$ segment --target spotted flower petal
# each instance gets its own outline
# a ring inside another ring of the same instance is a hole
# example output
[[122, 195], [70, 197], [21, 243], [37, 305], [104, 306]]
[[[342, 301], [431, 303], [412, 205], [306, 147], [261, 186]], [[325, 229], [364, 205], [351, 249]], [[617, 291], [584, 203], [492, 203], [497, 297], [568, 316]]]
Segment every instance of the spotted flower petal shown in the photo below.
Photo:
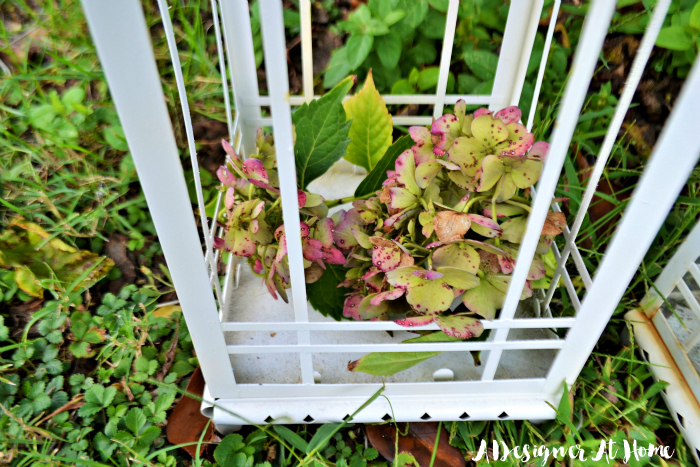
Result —
[[372, 264], [384, 272], [390, 271], [398, 267], [401, 259], [401, 254], [400, 250], [396, 244], [390, 240], [379, 237], [369, 237], [369, 241], [373, 244], [372, 255]]
[[397, 181], [405, 187], [409, 191], [415, 195], [420, 195], [421, 191], [416, 183], [415, 176], [415, 169], [416, 169], [414, 153], [410, 150], [406, 150], [396, 160], [395, 165]]
[[355, 294], [347, 297], [344, 303], [343, 312], [343, 316], [347, 318], [351, 318], [355, 320], [361, 320], [362, 318], [359, 313], [359, 306], [365, 297], [359, 294]]
[[477, 319], [473, 317], [462, 315], [437, 315], [434, 320], [445, 334], [449, 336], [464, 339], [480, 336], [483, 332], [484, 328], [483, 323]]
[[470, 272], [459, 268], [449, 267], [442, 267], [437, 269], [437, 272], [441, 274], [444, 282], [453, 287], [465, 290], [471, 289], [479, 285], [480, 280], [479, 280], [478, 276]]
[[432, 182], [443, 167], [442, 164], [436, 161], [431, 161], [420, 164], [416, 169], [415, 176], [417, 185], [421, 188], [425, 189]]
[[334, 215], [335, 228], [333, 232], [333, 237], [336, 245], [343, 249], [347, 249], [358, 244], [356, 239], [352, 232], [352, 229], [361, 230], [362, 221], [359, 214], [356, 210], [352, 209], [348, 211], [341, 210]]
[[439, 136], [439, 141], [434, 146], [433, 150], [436, 155], [441, 156], [450, 148], [455, 138], [461, 135], [461, 127], [458, 119], [455, 115], [445, 114], [433, 122], [430, 132], [434, 135]]
[[491, 219], [481, 215], [473, 214], [469, 214], [468, 216], [471, 222], [471, 229], [480, 235], [491, 238], [498, 237], [502, 234], [502, 228], [495, 222]]
[[390, 189], [390, 204], [391, 208], [396, 209], [403, 209], [408, 208], [414, 206], [419, 202], [415, 195], [408, 190], [404, 188], [399, 187], [395, 187]]
[[533, 144], [528, 153], [528, 158], [542, 161], [542, 162], [546, 161], [547, 156], [550, 148], [550, 144], [544, 141], [540, 141]]
[[401, 288], [396, 288], [391, 290], [380, 293], [372, 298], [370, 302], [371, 305], [379, 305], [382, 301], [387, 300], [394, 300], [404, 295], [405, 290]]
[[507, 124], [519, 122], [522, 116], [521, 110], [516, 106], [512, 106], [503, 109], [495, 113], [494, 117], [499, 119]]
[[235, 188], [236, 179], [234, 175], [230, 172], [226, 166], [220, 166], [216, 173], [217, 177], [223, 185], [231, 188]]
[[401, 319], [393, 321], [398, 325], [406, 327], [416, 327], [428, 325], [434, 321], [434, 316], [427, 316], [421, 315], [419, 316], [414, 316]]
[[442, 246], [434, 251], [432, 258], [433, 267], [437, 270], [447, 267], [457, 268], [471, 273], [476, 274], [478, 270], [480, 261], [479, 256], [475, 249], [465, 243], [455, 243]]

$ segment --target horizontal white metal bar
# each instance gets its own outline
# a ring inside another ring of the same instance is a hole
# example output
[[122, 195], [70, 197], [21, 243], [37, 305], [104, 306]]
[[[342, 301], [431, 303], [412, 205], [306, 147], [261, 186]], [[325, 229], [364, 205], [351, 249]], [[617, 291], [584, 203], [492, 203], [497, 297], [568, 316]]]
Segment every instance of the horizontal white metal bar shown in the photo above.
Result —
[[499, 349], [504, 350], [545, 349], [561, 349], [564, 345], [564, 340], [553, 339], [549, 340], [537, 340], [494, 342], [459, 342], [425, 343], [372, 344], [346, 344], [294, 345], [231, 345], [227, 347], [229, 354], [257, 354], [280, 353], [350, 353], [387, 352], [432, 352], [455, 351], [474, 351]]
[[[392, 116], [393, 124], [406, 126], [411, 125], [418, 125], [423, 126], [431, 124], [433, 119], [429, 116]], [[249, 120], [250, 125], [260, 127], [268, 127], [272, 125], [272, 118], [268, 117], [264, 117], [262, 118], [254, 118]]]
[[[400, 95], [386, 94], [382, 96], [387, 105], [432, 105], [436, 104], [438, 100], [438, 95], [430, 94], [423, 95], [419, 94], [411, 95]], [[492, 95], [462, 95], [453, 94], [449, 95], [445, 95], [444, 104], [454, 105], [460, 99], [471, 105], [488, 105], [492, 100]], [[258, 97], [250, 97], [244, 100], [243, 105], [252, 106], [271, 106], [271, 100], [269, 96], [262, 96]], [[291, 106], [299, 106], [306, 102], [305, 96], [290, 96], [289, 101]], [[317, 99], [323, 96], [318, 95], [314, 95], [313, 99]], [[345, 99], [351, 97], [349, 94]]]
[[[519, 381], [510, 381], [510, 385], [516, 389], [512, 395], [489, 394], [476, 396], [469, 393], [462, 393], [446, 396], [437, 396], [422, 386], [409, 395], [399, 396], [389, 394], [389, 384], [383, 394], [387, 398], [379, 397], [352, 419], [352, 423], [383, 423], [391, 417], [398, 422], [423, 422], [427, 420], [455, 421], [466, 420], [542, 420], [555, 418], [556, 413], [553, 408], [558, 400], [557, 395], [538, 395], [526, 396], [516, 393]], [[213, 419], [217, 425], [267, 424], [316, 423], [340, 423], [364, 404], [371, 394], [359, 398], [354, 392], [328, 398], [309, 396], [294, 398], [281, 398], [277, 396], [264, 399], [220, 399], [214, 402]], [[364, 385], [376, 392], [382, 385]], [[307, 393], [320, 386], [303, 386]]]
[[[346, 321], [338, 322], [311, 322], [307, 323], [285, 322], [221, 322], [222, 331], [297, 331], [301, 330], [312, 331], [383, 331], [436, 330], [440, 328], [435, 324], [412, 328], [407, 328], [390, 321], [360, 322]], [[539, 318], [537, 319], [522, 319], [487, 321], [482, 321], [485, 329], [497, 329], [501, 328], [520, 329], [572, 328], [575, 322], [575, 318]]]
[[[545, 383], [544, 378], [527, 378], [512, 380], [500, 379], [486, 382], [475, 380], [464, 381], [420, 382], [386, 382], [385, 396], [393, 397], [410, 396], [416, 394], [430, 394], [438, 396], [449, 395], [467, 395], [471, 397], [506, 395], [512, 396], [517, 395], [527, 397], [542, 394], [542, 389]], [[316, 384], [312, 386], [301, 384], [243, 384], [236, 386], [239, 391], [236, 397], [240, 399], [278, 397], [285, 400], [298, 397], [314, 397], [318, 398], [335, 397], [362, 397], [366, 399], [380, 388], [383, 384], [377, 383], [362, 383]]]

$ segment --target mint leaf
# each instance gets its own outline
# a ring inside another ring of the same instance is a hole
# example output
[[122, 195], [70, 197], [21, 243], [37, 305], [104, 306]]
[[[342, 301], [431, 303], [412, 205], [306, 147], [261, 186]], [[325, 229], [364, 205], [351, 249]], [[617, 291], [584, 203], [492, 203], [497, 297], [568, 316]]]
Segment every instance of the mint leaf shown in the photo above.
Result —
[[387, 177], [386, 170], [393, 170], [396, 160], [400, 154], [414, 145], [414, 141], [407, 135], [400, 138], [389, 147], [383, 157], [377, 163], [371, 171], [363, 180], [357, 188], [355, 192], [355, 197], [358, 197], [373, 193], [382, 188], [382, 184]]
[[310, 182], [324, 174], [333, 164], [343, 157], [349, 143], [348, 134], [352, 122], [347, 120], [346, 114], [342, 104], [343, 99], [353, 84], [355, 77], [348, 77], [321, 98], [299, 107], [292, 117], [296, 133], [296, 141], [294, 149], [298, 183], [300, 189], [305, 189]]
[[307, 285], [307, 297], [313, 308], [325, 316], [330, 316], [336, 320], [341, 321], [346, 293], [351, 292], [346, 288], [338, 288], [338, 285], [345, 280], [345, 268], [341, 265], [335, 265], [327, 264], [325, 272], [318, 281]]
[[375, 38], [375, 49], [382, 64], [388, 69], [393, 69], [397, 67], [401, 55], [402, 49], [401, 38], [393, 31], [388, 34], [381, 36]]

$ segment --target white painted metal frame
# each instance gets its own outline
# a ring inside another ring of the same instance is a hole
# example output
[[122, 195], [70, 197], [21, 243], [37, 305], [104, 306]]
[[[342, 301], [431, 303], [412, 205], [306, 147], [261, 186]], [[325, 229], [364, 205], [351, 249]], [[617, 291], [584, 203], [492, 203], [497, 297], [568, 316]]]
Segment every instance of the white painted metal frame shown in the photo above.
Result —
[[[484, 325], [493, 332], [489, 341], [427, 344], [347, 344], [311, 345], [309, 335], [316, 331], [400, 330], [393, 322], [309, 322], [299, 230], [291, 120], [292, 108], [317, 97], [313, 93], [310, 0], [300, 0], [304, 96], [290, 96], [281, 0], [260, 0], [262, 32], [269, 96], [260, 96], [256, 73], [248, 1], [211, 0], [229, 126], [234, 147], [246, 156], [253, 152], [255, 127], [272, 125], [276, 142], [284, 222], [287, 227], [294, 323], [221, 322], [220, 310], [235, 297], [238, 263], [230, 260], [220, 292], [215, 263], [219, 256], [210, 248], [215, 226], [200, 218], [206, 247], [204, 261], [169, 119], [144, 17], [139, 0], [82, 0], [86, 15], [143, 187], [207, 383], [207, 392], [217, 403], [206, 411], [220, 424], [340, 421], [380, 387], [376, 384], [315, 384], [312, 353], [391, 351], [488, 351], [482, 381], [388, 383], [385, 394], [392, 402], [397, 421], [513, 418], [518, 419], [551, 419], [565, 380], [572, 385], [694, 164], [698, 155], [687, 148], [700, 148], [700, 132], [687, 130], [689, 109], [700, 107], [697, 65], [691, 75], [603, 261], [592, 280], [575, 245], [576, 236], [653, 45], [671, 0], [660, 0], [645, 35], [573, 228], [565, 230], [565, 246], [561, 254], [554, 245], [560, 275], [577, 313], [575, 318], [553, 318], [549, 306], [557, 279], [542, 302], [545, 318], [515, 319], [516, 307], [599, 55], [616, 4], [615, 0], [594, 0], [591, 5], [552, 136], [552, 147], [541, 178], [509, 292], [499, 318]], [[434, 104], [434, 117], [460, 98], [495, 109], [518, 103], [544, 0], [512, 0], [492, 95], [445, 95], [459, 0], [450, 0], [436, 95], [385, 95], [388, 104]], [[236, 384], [228, 354], [292, 353], [299, 354], [302, 384]], [[558, 354], [546, 378], [494, 380], [502, 352], [516, 349], [558, 349]], [[298, 344], [273, 346], [225, 345], [224, 332], [279, 330], [297, 332]], [[185, 87], [168, 13], [167, 0], [159, 0], [182, 104], [193, 167], [197, 165]], [[565, 339], [507, 340], [510, 329], [569, 329]], [[531, 114], [535, 111], [559, 5], [556, 0], [540, 67]], [[391, 412], [386, 400], [378, 399], [356, 419], [361, 422], [377, 422]], [[570, 254], [589, 292], [580, 302], [565, 265]], [[429, 125], [432, 117], [394, 116], [395, 125]], [[229, 111], [227, 69], [230, 75], [236, 113], [234, 121]], [[198, 200], [203, 213], [200, 181], [196, 178]], [[271, 117], [263, 117], [261, 108], [269, 105]], [[219, 5], [221, 12], [223, 42], [219, 30]]]

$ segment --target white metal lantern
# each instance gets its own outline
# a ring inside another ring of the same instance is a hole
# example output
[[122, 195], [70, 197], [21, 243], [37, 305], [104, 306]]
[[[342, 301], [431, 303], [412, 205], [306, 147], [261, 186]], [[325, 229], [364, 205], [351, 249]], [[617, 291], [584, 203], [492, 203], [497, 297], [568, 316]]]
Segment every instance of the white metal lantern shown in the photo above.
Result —
[[[228, 112], [231, 140], [244, 155], [252, 152], [254, 132], [259, 125], [273, 127], [291, 274], [291, 307], [272, 301], [246, 270], [230, 262], [221, 288], [212, 243], [214, 229], [204, 216], [201, 185], [196, 179], [205, 249], [204, 255], [192, 210], [140, 0], [82, 0], [86, 15], [203, 371], [209, 397], [217, 403], [204, 409], [218, 424], [336, 422], [345, 419], [382, 385], [382, 378], [345, 371], [346, 362], [369, 352], [441, 351], [441, 355], [386, 380], [385, 398], [378, 398], [355, 418], [355, 422], [379, 422], [393, 416], [398, 421], [443, 420], [552, 419], [565, 381], [572, 386], [700, 154], [700, 134], [694, 114], [700, 106], [700, 64], [694, 67], [604, 258], [592, 278], [574, 243], [671, 1], [659, 0], [643, 39], [573, 225], [564, 234], [566, 245], [561, 252], [553, 245], [558, 264], [554, 285], [561, 276], [577, 315], [573, 317], [553, 317], [549, 306], [556, 284], [536, 302], [532, 313], [517, 305], [616, 4], [615, 0], [592, 0], [552, 135], [550, 152], [539, 183], [507, 297], [499, 318], [484, 324], [491, 332], [488, 340], [424, 344], [401, 344], [408, 334], [394, 322], [337, 322], [322, 316], [307, 304], [300, 239], [291, 115], [293, 107], [313, 99], [310, 0], [300, 0], [304, 96], [289, 96], [282, 0], [260, 0], [262, 34], [269, 96], [259, 94], [247, 0], [211, 0], [223, 78], [229, 65], [236, 115]], [[511, 1], [492, 95], [445, 95], [459, 0], [450, 0], [436, 95], [385, 95], [387, 104], [432, 104], [435, 117], [460, 98], [497, 109], [518, 103], [544, 0]], [[198, 170], [190, 115], [166, 0], [159, 0], [181, 99], [194, 173]], [[332, 180], [317, 180], [320, 194], [337, 198], [351, 194], [359, 180], [339, 164]], [[583, 300], [578, 297], [566, 267], [570, 258], [588, 289]], [[429, 124], [432, 118], [395, 116], [395, 124]], [[476, 368], [468, 351], [481, 350], [485, 364]], [[543, 56], [534, 99], [541, 85], [547, 53]], [[551, 21], [544, 50], [549, 50], [555, 21]], [[228, 88], [224, 79], [222, 94], [229, 109]], [[272, 118], [262, 117], [261, 108], [269, 105]], [[566, 336], [560, 339], [553, 329], [567, 329]]]
[[700, 223], [698, 223], [686, 238], [657, 279], [653, 287], [642, 301], [642, 309], [630, 311], [625, 317], [633, 324], [636, 337], [645, 360], [651, 364], [650, 368], [656, 379], [665, 381], [670, 384], [662, 394], [686, 442], [693, 448], [692, 453], [696, 461], [700, 466], [700, 269], [697, 264], [700, 259]]

